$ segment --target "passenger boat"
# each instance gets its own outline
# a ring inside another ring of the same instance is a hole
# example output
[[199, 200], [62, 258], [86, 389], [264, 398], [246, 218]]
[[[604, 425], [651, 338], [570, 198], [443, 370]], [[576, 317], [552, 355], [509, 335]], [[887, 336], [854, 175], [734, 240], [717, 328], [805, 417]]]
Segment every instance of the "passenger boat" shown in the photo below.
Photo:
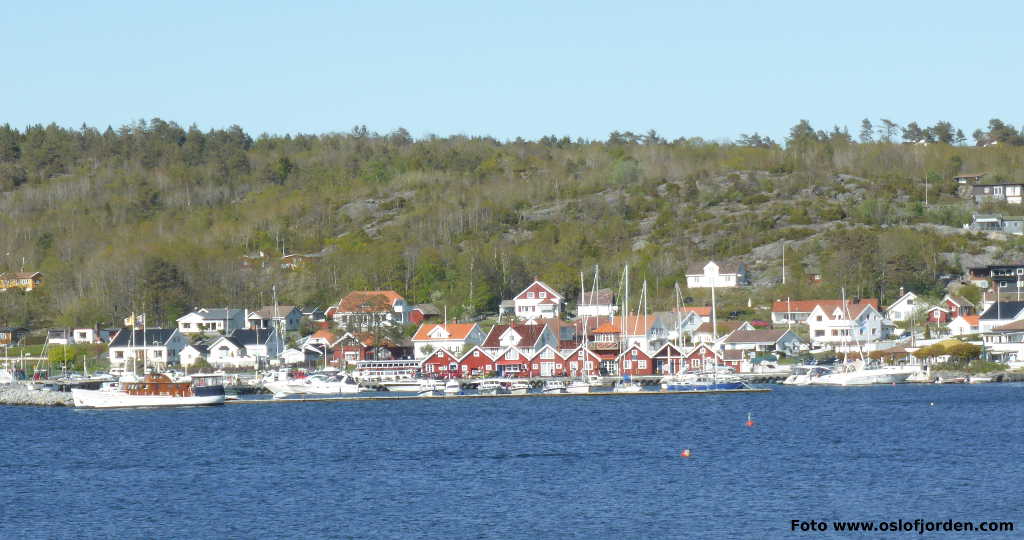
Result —
[[320, 395], [351, 394], [358, 393], [360, 389], [358, 383], [348, 374], [342, 374], [331, 376], [324, 374], [316, 374], [304, 377], [297, 377], [286, 370], [280, 370], [268, 374], [262, 381], [265, 388], [276, 396], [301, 395]]
[[542, 393], [547, 394], [556, 394], [565, 393], [566, 389], [566, 386], [564, 382], [559, 380], [549, 380], [544, 383], [542, 390]]
[[509, 394], [514, 395], [524, 395], [529, 393], [530, 389], [530, 385], [525, 382], [518, 381], [512, 383], [508, 386], [508, 390]]
[[76, 408], [186, 407], [190, 406], [221, 405], [226, 400], [222, 377], [218, 375], [195, 375], [175, 380], [165, 374], [150, 374], [141, 380], [130, 382], [124, 381], [104, 383], [99, 390], [89, 390], [74, 388], [70, 391]]

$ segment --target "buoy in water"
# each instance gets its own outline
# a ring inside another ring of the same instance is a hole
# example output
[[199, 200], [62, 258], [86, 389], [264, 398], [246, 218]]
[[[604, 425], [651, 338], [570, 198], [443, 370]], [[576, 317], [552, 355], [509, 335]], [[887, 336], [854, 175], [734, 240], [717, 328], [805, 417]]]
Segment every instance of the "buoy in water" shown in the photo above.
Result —
[[929, 405], [930, 406], [934, 406], [934, 402], [930, 402]]
[[753, 427], [754, 423], [751, 416], [751, 413], [748, 412], [748, 417], [745, 423], [746, 427]]
[[683, 449], [680, 454], [680, 457], [687, 458], [691, 457], [691, 453], [690, 449], [686, 448], [688, 449]]

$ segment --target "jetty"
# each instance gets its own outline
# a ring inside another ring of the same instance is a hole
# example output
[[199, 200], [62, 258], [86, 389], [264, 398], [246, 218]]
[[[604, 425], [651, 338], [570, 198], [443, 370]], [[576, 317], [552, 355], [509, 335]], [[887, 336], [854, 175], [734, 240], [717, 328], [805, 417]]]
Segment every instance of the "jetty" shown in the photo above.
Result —
[[622, 397], [631, 396], [701, 395], [720, 394], [768, 393], [773, 390], [766, 388], [744, 388], [746, 389], [724, 390], [666, 391], [619, 392], [592, 392], [580, 394], [568, 393], [487, 394], [480, 394], [433, 396], [377, 396], [355, 397], [297, 397], [293, 398], [233, 400], [225, 402], [225, 404], [308, 403], [315, 402], [351, 402], [374, 401], [425, 400], [487, 399], [498, 398], [556, 398], [614, 396]]
[[8, 384], [6, 385], [0, 385], [0, 404], [7, 405], [52, 406], [73, 406], [73, 401], [70, 392], [62, 392], [50, 390], [34, 390], [22, 384]]

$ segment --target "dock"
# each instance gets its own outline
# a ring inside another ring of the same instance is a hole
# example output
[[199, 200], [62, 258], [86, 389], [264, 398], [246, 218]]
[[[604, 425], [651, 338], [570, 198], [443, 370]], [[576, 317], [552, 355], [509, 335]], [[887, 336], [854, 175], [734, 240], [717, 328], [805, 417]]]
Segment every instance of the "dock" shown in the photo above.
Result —
[[609, 396], [651, 396], [684, 395], [732, 394], [755, 393], [769, 393], [772, 389], [762, 388], [749, 388], [745, 389], [723, 390], [667, 391], [617, 392], [592, 392], [580, 394], [564, 393], [490, 394], [478, 394], [438, 396], [378, 396], [356, 397], [324, 397], [242, 400], [233, 400], [224, 402], [229, 405], [236, 404], [245, 405], [252, 404], [285, 403], [338, 402], [385, 401], [410, 400], [445, 400], [468, 399], [509, 398], [528, 398], [539, 397], [543, 398]]

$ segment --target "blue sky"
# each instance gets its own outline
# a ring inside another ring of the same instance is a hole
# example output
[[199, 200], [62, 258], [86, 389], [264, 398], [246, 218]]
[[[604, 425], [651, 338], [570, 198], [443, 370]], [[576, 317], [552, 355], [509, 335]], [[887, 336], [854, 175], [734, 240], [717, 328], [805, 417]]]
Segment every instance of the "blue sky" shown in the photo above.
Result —
[[1019, 37], [1024, 9], [1016, 3], [916, 2], [676, 2], [520, 1], [512, 2], [101, 2], [11, 2], [0, 8], [4, 76], [0, 86], [0, 123], [119, 126], [140, 118], [158, 117], [206, 129], [238, 124], [253, 134], [346, 131], [358, 123], [382, 133], [403, 126], [415, 136], [459, 134], [535, 138], [548, 134], [604, 139], [612, 130], [657, 131], [667, 137], [731, 138], [756, 131], [780, 139], [802, 117], [820, 129], [846, 124], [855, 135], [863, 117], [927, 124], [946, 119], [969, 134], [995, 116], [1019, 127], [1022, 78]]

